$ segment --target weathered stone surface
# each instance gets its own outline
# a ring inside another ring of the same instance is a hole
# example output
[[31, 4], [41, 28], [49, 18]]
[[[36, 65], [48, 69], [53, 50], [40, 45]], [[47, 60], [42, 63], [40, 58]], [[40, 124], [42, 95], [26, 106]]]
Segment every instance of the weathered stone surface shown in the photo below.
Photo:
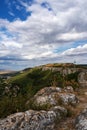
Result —
[[33, 104], [40, 106], [38, 105], [50, 104], [52, 107], [47, 111], [43, 110], [39, 111], [29, 110], [25, 112], [22, 112], [11, 115], [6, 118], [2, 120], [0, 120], [0, 130], [54, 130], [55, 124], [57, 120], [57, 126], [58, 124], [62, 118], [66, 117], [67, 114], [67, 110], [64, 108], [60, 106], [58, 106], [58, 102], [60, 105], [60, 99], [62, 102], [64, 106], [64, 104], [66, 105], [71, 104], [69, 105], [75, 104], [79, 101], [78, 100], [74, 93], [71, 92], [71, 93], [64, 89], [63, 89], [56, 87], [47, 87], [42, 89], [34, 96], [33, 101], [35, 101], [31, 103], [35, 103]]
[[39, 91], [38, 91], [36, 95], [40, 96], [44, 94], [45, 95], [49, 94], [48, 95], [51, 93], [58, 92], [62, 92], [62, 89], [58, 87], [46, 87], [44, 88]]
[[2, 120], [0, 120], [0, 130], [54, 130], [55, 122], [56, 118], [58, 121], [62, 119], [60, 118], [64, 118], [67, 114], [67, 110], [66, 109], [59, 106], [55, 106], [57, 107], [53, 107], [51, 110], [47, 111], [37, 111], [29, 110], [25, 112], [22, 112], [14, 114]]
[[[54, 106], [60, 104], [60, 100], [61, 100], [63, 104], [68, 105], [68, 104], [72, 105], [76, 105], [74, 104], [78, 103], [78, 100], [75, 94], [68, 92], [67, 88], [65, 93], [65, 89], [63, 89], [55, 87], [47, 87], [41, 90], [34, 96], [33, 100], [34, 102], [33, 103], [37, 106], [41, 106], [45, 104], [48, 104]], [[71, 87], [70, 90], [68, 91], [71, 91]]]
[[87, 109], [84, 109], [82, 113], [76, 118], [75, 125], [75, 129], [78, 130], [87, 130]]
[[[47, 87], [42, 89], [35, 95], [33, 101], [34, 99], [34, 104], [38, 105], [36, 106], [41, 105], [39, 106], [46, 104], [55, 105], [53, 106], [57, 105], [58, 93], [62, 91], [62, 89], [57, 87]], [[56, 99], [55, 100], [55, 98], [56, 98]]]
[[65, 87], [64, 91], [67, 92], [73, 93], [74, 91], [73, 87], [72, 86], [69, 86]]
[[50, 110], [54, 111], [56, 113], [57, 119], [60, 119], [66, 116], [67, 115], [67, 111], [64, 107], [58, 106], [56, 106], [50, 109]]
[[79, 68], [71, 67], [66, 66], [68, 67], [61, 66], [63, 67], [51, 67], [43, 66], [45, 67], [41, 67], [43, 71], [46, 70], [57, 71], [63, 74], [64, 75], [65, 75], [77, 72], [79, 71]]
[[80, 72], [78, 76], [78, 80], [79, 84], [83, 87], [87, 87], [87, 70], [83, 70], [85, 71]]
[[64, 94], [59, 94], [60, 100], [61, 100], [63, 104], [68, 105], [68, 104], [73, 105], [77, 104], [78, 103], [78, 99], [75, 94], [67, 93], [62, 93]]

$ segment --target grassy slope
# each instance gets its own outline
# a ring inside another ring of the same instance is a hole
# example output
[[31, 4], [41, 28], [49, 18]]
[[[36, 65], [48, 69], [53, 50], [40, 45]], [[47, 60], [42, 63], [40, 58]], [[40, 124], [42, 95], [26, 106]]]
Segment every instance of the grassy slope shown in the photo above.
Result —
[[[64, 77], [56, 71], [57, 72], [54, 72], [50, 70], [48, 70], [42, 71], [42, 69], [38, 67], [35, 67], [35, 68], [24, 71], [9, 79], [8, 82], [10, 85], [11, 83], [14, 88], [16, 84], [17, 85], [18, 85], [20, 89], [19, 91], [22, 95], [26, 95], [27, 92], [30, 97], [34, 95], [37, 91], [44, 87], [52, 86], [56, 86], [63, 87], [64, 83], [63, 84], [64, 80], [70, 81], [73, 80], [76, 82], [77, 82], [77, 78], [78, 72], [77, 72], [74, 74], [70, 74], [65, 77]], [[45, 67], [61, 67], [59, 66], [64, 67], [74, 67], [74, 64], [69, 64], [71, 63], [65, 64], [60, 64], [54, 63], [56, 64], [48, 64], [41, 67], [47, 66]], [[75, 66], [78, 67], [82, 67], [84, 66], [78, 65]]]
[[[33, 69], [25, 71], [22, 73], [18, 74], [15, 76], [11, 78], [7, 81], [6, 87], [10, 88], [9, 89], [9, 91], [3, 95], [4, 89], [5, 91], [5, 84], [3, 87], [2, 83], [0, 87], [2, 91], [1, 93], [2, 95], [0, 95], [0, 116], [1, 118], [16, 112], [20, 111], [24, 111], [28, 109], [30, 107], [26, 105], [26, 102], [39, 90], [44, 87], [48, 87], [56, 84], [57, 86], [59, 83], [59, 87], [61, 85], [62, 87], [62, 80], [63, 80], [61, 75], [56, 72], [53, 72], [49, 70], [43, 71], [42, 70], [42, 69], [37, 68], [33, 68]], [[54, 79], [54, 84], [53, 82]]]
[[52, 72], [51, 70], [41, 71], [43, 70], [38, 68], [34, 68], [30, 70], [23, 73], [19, 74], [16, 76], [15, 76], [8, 80], [9, 83], [13, 84], [13, 87], [16, 83], [19, 87], [20, 85], [21, 92], [23, 92], [22, 89], [24, 90], [25, 88], [25, 90], [30, 89], [28, 90], [32, 89], [33, 94], [34, 94], [40, 89], [44, 87], [51, 86], [53, 82], [54, 77], [55, 75], [55, 78], [59, 76], [61, 78], [63, 77], [59, 74], [57, 73], [59, 72]]
[[[4, 86], [2, 82], [0, 88], [2, 92], [1, 93], [2, 95], [0, 95], [0, 117], [4, 117], [11, 114], [19, 111], [23, 111], [27, 110], [29, 106], [26, 106], [26, 102], [39, 90], [44, 87], [54, 86], [63, 87], [64, 83], [64, 80], [68, 80], [70, 84], [71, 79], [72, 80], [76, 81], [77, 79], [77, 77], [78, 73], [73, 74], [69, 75], [68, 76], [64, 78], [62, 75], [57, 72], [52, 72], [51, 70], [41, 71], [43, 70], [37, 67], [35, 67], [35, 68], [24, 71], [21, 73], [20, 73], [13, 77], [8, 80], [6, 86], [8, 86], [9, 90], [9, 92], [3, 95], [3, 94], [5, 86], [5, 84]], [[60, 65], [54, 64], [55, 65], [51, 64], [53, 65], [50, 64], [52, 68], [53, 67], [60, 67]], [[47, 66], [51, 67], [49, 65], [45, 65]], [[75, 86], [74, 82], [72, 82], [74, 85]], [[17, 88], [18, 85], [18, 90]], [[17, 96], [14, 96], [15, 95]]]

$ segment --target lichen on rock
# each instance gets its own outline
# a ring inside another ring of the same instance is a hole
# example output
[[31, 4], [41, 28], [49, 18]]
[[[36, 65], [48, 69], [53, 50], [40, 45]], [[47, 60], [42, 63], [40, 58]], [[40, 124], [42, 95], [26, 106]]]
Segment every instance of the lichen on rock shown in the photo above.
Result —
[[78, 130], [87, 130], [87, 108], [83, 110], [77, 117], [75, 121], [75, 129]]
[[54, 107], [48, 111], [43, 111], [45, 110], [39, 111], [29, 110], [25, 112], [22, 112], [14, 114], [2, 120], [0, 120], [0, 130], [54, 130], [55, 122], [56, 118], [59, 121], [60, 120], [66, 116], [67, 114], [67, 110], [64, 108], [57, 106], [55, 107]]
[[75, 94], [69, 91], [69, 93], [66, 88], [62, 89], [57, 87], [47, 87], [42, 89], [37, 93], [36, 94], [33, 99], [33, 104], [35, 104], [37, 106], [42, 106], [48, 104], [51, 106], [61, 105], [60, 104], [60, 100], [62, 104], [65, 105], [74, 105], [78, 103], [78, 99]]
[[64, 94], [59, 94], [60, 99], [62, 103], [62, 104], [69, 105], [70, 104], [71, 105], [75, 105], [79, 102], [78, 99], [75, 94], [67, 93], [62, 93]]

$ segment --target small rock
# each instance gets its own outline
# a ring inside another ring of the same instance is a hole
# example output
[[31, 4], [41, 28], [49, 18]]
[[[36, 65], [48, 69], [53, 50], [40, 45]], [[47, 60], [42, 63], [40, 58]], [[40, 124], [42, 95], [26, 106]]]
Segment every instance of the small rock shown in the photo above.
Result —
[[67, 92], [72, 92], [70, 93], [74, 92], [73, 87], [72, 86], [68, 86], [64, 89], [66, 93]]
[[67, 114], [67, 110], [63, 107], [59, 106], [56, 106], [52, 108], [49, 110], [53, 110], [55, 112], [59, 119], [63, 118], [64, 115], [64, 118]]
[[75, 129], [78, 130], [87, 130], [87, 109], [85, 109], [81, 112], [83, 113], [79, 113], [81, 114], [76, 118], [75, 123]]

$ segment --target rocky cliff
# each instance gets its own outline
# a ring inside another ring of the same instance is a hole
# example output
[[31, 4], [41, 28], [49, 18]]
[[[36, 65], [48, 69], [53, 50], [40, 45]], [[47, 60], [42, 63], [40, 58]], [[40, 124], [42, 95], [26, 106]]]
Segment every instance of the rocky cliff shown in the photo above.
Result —
[[85, 71], [80, 72], [78, 76], [78, 82], [79, 82], [81, 86], [86, 86], [87, 88], [87, 70], [83, 70]]
[[70, 66], [72, 67], [51, 67], [46, 66], [42, 67], [43, 72], [45, 70], [49, 70], [53, 71], [57, 72], [55, 71], [59, 72], [64, 75], [73, 74], [71, 73], [79, 72], [78, 79], [79, 84], [82, 86], [87, 86], [87, 69], [85, 68], [86, 69], [82, 68], [77, 67], [79, 68], [74, 67]]

